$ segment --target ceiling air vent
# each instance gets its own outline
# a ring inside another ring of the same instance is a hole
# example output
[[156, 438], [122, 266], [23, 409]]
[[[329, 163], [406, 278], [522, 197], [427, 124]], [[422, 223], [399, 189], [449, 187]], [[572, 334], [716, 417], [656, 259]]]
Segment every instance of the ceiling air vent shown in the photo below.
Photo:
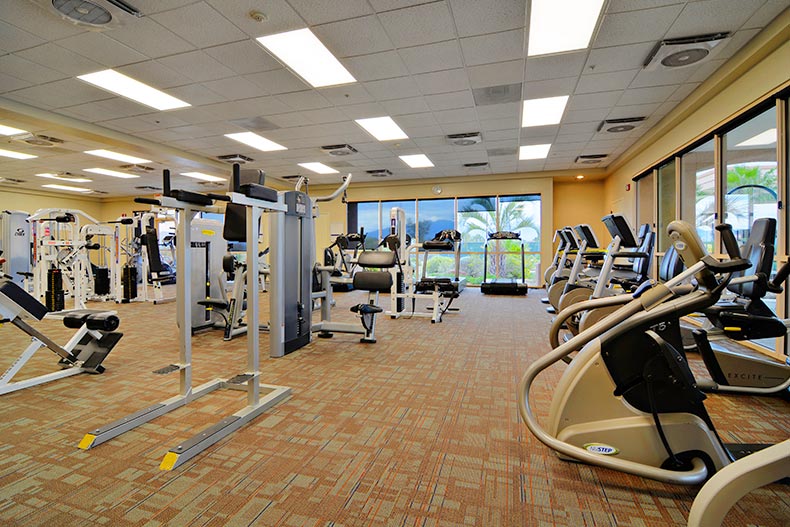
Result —
[[463, 164], [464, 167], [472, 169], [488, 167], [488, 162], [474, 162], [472, 163], [467, 163]]
[[10, 184], [14, 185], [16, 184], [23, 183], [26, 181], [13, 178], [0, 178], [0, 183], [5, 184]]
[[472, 89], [473, 97], [477, 106], [517, 102], [521, 101], [522, 83], [516, 83], [514, 84], [501, 85]]
[[474, 133], [469, 133], [451, 134], [447, 135], [447, 140], [452, 144], [456, 146], [468, 146], [481, 143], [482, 141], [482, 137], [480, 132], [472, 132]]
[[100, 190], [92, 190], [91, 192], [95, 194], [109, 194], [109, 192]]
[[366, 173], [367, 173], [372, 177], [388, 177], [392, 175], [391, 171], [387, 169], [374, 169], [372, 170], [367, 170]]
[[243, 164], [254, 161], [255, 160], [251, 158], [240, 154], [231, 154], [227, 155], [218, 156], [217, 159], [232, 164], [234, 163]]
[[358, 152], [353, 146], [346, 144], [339, 144], [337, 145], [332, 145], [322, 146], [321, 149], [324, 152], [332, 156], [340, 157], [354, 154]]
[[50, 136], [35, 134], [26, 134], [12, 137], [13, 140], [19, 142], [27, 144], [31, 146], [49, 148], [63, 144], [64, 140]]
[[515, 155], [517, 152], [516, 148], [500, 147], [494, 148], [487, 149], [488, 156], [498, 156]]
[[163, 188], [149, 185], [140, 185], [142, 186], [137, 186], [133, 187], [137, 190], [152, 191], [161, 191], [162, 189]]
[[657, 70], [661, 68], [674, 68], [691, 66], [711, 57], [722, 47], [722, 42], [730, 36], [729, 31], [711, 34], [662, 40], [655, 45], [644, 62], [643, 67], [648, 70]]
[[600, 133], [621, 133], [631, 131], [641, 124], [647, 117], [641, 116], [641, 117], [609, 119], [602, 121], [597, 130]]
[[150, 173], [155, 171], [155, 168], [137, 164], [128, 164], [126, 165], [122, 165], [118, 168], [131, 172], [141, 173], [145, 174]]
[[301, 175], [286, 175], [288, 176], [283, 176], [279, 179], [291, 180], [298, 179], [302, 177]]
[[602, 162], [607, 156], [607, 154], [587, 154], [585, 155], [580, 155], [575, 159], [575, 163], [582, 164], [596, 164]]
[[95, 30], [101, 30], [114, 28], [123, 25], [125, 21], [144, 16], [138, 9], [125, 0], [35, 0], [38, 4], [69, 22]]

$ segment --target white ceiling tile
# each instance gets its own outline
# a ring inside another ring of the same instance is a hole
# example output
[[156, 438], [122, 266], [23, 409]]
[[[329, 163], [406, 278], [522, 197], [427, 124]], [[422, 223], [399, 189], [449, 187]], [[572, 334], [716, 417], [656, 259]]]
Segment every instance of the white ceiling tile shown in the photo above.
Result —
[[668, 101], [675, 102], [683, 101], [695, 90], [699, 87], [701, 83], [686, 83], [677, 88], [677, 90], [669, 97]]
[[101, 126], [107, 127], [113, 129], [131, 132], [136, 132], [149, 130], [157, 128], [159, 125], [152, 125], [147, 121], [134, 117], [127, 118], [121, 118], [102, 122]]
[[277, 99], [281, 101], [291, 108], [287, 111], [296, 110], [311, 110], [321, 108], [325, 108], [331, 106], [328, 100], [314, 90], [304, 90], [306, 91], [296, 92], [278, 95]]
[[551, 150], [552, 154], [557, 153], [578, 153], [587, 145], [588, 141], [582, 141], [584, 142], [568, 143], [559, 143], [553, 144]]
[[607, 10], [608, 13], [616, 13], [620, 12], [641, 10], [677, 4], [683, 4], [686, 0], [610, 0]]
[[36, 63], [22, 58], [16, 55], [11, 54], [0, 57], [0, 69], [3, 73], [34, 84], [39, 84], [58, 80], [68, 76], [67, 75], [52, 69], [40, 65]]
[[463, 69], [453, 69], [444, 71], [422, 74], [413, 77], [423, 95], [442, 93], [446, 93], [469, 89], [469, 85], [466, 73]]
[[578, 134], [583, 134], [588, 135], [596, 132], [598, 127], [598, 123], [592, 122], [582, 123], [564, 124], [560, 125], [558, 133], [563, 135]]
[[450, 0], [450, 7], [458, 30], [459, 36], [463, 37], [510, 30], [524, 27], [526, 23], [526, 11], [525, 0]]
[[247, 116], [266, 116], [272, 114], [285, 113], [292, 112], [291, 108], [280, 100], [279, 97], [269, 96], [265, 96], [252, 99], [247, 99], [238, 103], [239, 105], [247, 108]]
[[267, 92], [273, 94], [278, 94], [304, 90], [310, 88], [309, 86], [296, 76], [286, 69], [280, 69], [248, 75], [245, 77], [260, 87]]
[[0, 49], [8, 52], [12, 52], [40, 45], [47, 41], [17, 27], [0, 20]]
[[348, 85], [322, 88], [318, 89], [318, 92], [333, 104], [337, 106], [343, 106], [355, 104], [361, 104], [371, 102], [374, 100], [365, 88], [358, 83]]
[[324, 108], [322, 109], [306, 110], [302, 112], [307, 119], [312, 123], [318, 124], [327, 123], [336, 123], [342, 121], [347, 121], [347, 117], [336, 108]]
[[[211, 6], [249, 36], [255, 38], [291, 30], [304, 28], [306, 24], [300, 15], [290, 6], [286, 0], [268, 0], [264, 3], [259, 0], [207, 0]], [[248, 15], [253, 11], [262, 12], [266, 17], [266, 21], [258, 22]]]
[[157, 61], [163, 65], [195, 81], [199, 82], [229, 77], [233, 76], [234, 72], [202, 51], [194, 51], [162, 58]]
[[475, 105], [471, 91], [467, 90], [443, 94], [425, 96], [424, 98], [430, 109], [434, 111], [438, 111], [451, 109], [471, 107]]
[[239, 74], [248, 74], [279, 69], [283, 66], [252, 39], [203, 49], [207, 54], [227, 67]]
[[[54, 40], [81, 33], [84, 29], [68, 22], [52, 10], [27, 1], [6, 1], [0, 3], [0, 19], [32, 34], [48, 40]], [[5, 38], [11, 38], [12, 35], [7, 33], [4, 28], [0, 30], [0, 43]], [[22, 40], [17, 43], [27, 48], [31, 45], [36, 45], [41, 42], [30, 44]], [[4, 48], [1, 43], [0, 48]]]
[[573, 110], [567, 111], [563, 119], [562, 123], [599, 122], [606, 118], [609, 112], [609, 108], [597, 108], [599, 109], [581, 110]]
[[400, 77], [386, 80], [378, 80], [367, 82], [364, 85], [368, 92], [376, 99], [381, 101], [391, 99], [417, 96], [421, 94], [415, 81], [410, 77]]
[[174, 33], [185, 40], [198, 47], [212, 46], [246, 39], [247, 35], [240, 31], [236, 26], [206, 3], [200, 2], [157, 14], [151, 16], [155, 21], [168, 28]]
[[463, 67], [463, 62], [461, 56], [460, 49], [456, 40], [449, 41], [414, 47], [401, 49], [399, 53], [411, 74], [417, 74], [440, 70]]
[[623, 106], [640, 104], [659, 103], [663, 102], [678, 88], [675, 86], [659, 86], [657, 87], [639, 88], [629, 89], [624, 92], [617, 104]]
[[438, 42], [456, 38], [454, 23], [447, 6], [445, 2], [437, 2], [429, 4], [416, 6], [382, 13], [377, 16], [386, 29], [394, 45], [399, 48]]
[[467, 66], [472, 66], [518, 59], [524, 56], [524, 31], [520, 29], [491, 34], [460, 39], [464, 61]]
[[46, 67], [57, 70], [70, 76], [80, 75], [97, 71], [103, 69], [101, 64], [61, 47], [54, 43], [49, 43], [20, 51], [16, 54], [25, 59], [30, 60]]
[[605, 73], [584, 73], [581, 77], [576, 88], [575, 93], [581, 94], [608, 91], [621, 90], [626, 88], [630, 85], [632, 81], [641, 70], [628, 70]]
[[143, 62], [122, 67], [117, 69], [122, 73], [158, 89], [165, 89], [177, 86], [191, 84], [192, 80], [188, 77], [154, 60]]
[[744, 29], [736, 32], [726, 41], [718, 46], [720, 49], [716, 49], [715, 58], [718, 59], [728, 59], [743, 47], [747, 43], [760, 32], [760, 29]]
[[584, 151], [605, 152], [610, 151], [615, 148], [622, 144], [625, 138], [621, 139], [595, 140], [589, 142], [585, 148]]
[[315, 34], [333, 55], [340, 58], [373, 53], [390, 50], [394, 47], [387, 37], [383, 27], [376, 16], [367, 16], [318, 26], [313, 28]]
[[410, 127], [412, 126], [406, 126], [403, 128], [409, 137], [413, 139], [418, 138], [422, 138], [440, 135], [440, 136], [444, 136], [444, 132], [442, 128], [437, 123], [436, 125], [424, 126]]
[[686, 4], [678, 18], [670, 28], [665, 38], [676, 38], [727, 31], [733, 32], [740, 28], [764, 2], [764, 0], [739, 0], [735, 2], [728, 0], [701, 0]]
[[720, 60], [712, 60], [693, 68], [694, 70], [693, 74], [686, 80], [689, 82], [699, 82], [703, 81], [726, 62], [723, 58]]
[[520, 140], [522, 144], [531, 144], [552, 143], [558, 134], [561, 125], [548, 125], [546, 126], [532, 127], [522, 128], [520, 134]]
[[366, 81], [398, 77], [409, 74], [402, 60], [396, 51], [386, 51], [384, 52], [346, 58], [341, 61], [355, 78], [359, 81]]
[[312, 123], [300, 112], [291, 112], [289, 113], [284, 113], [266, 116], [266, 119], [278, 126], [283, 128], [288, 127], [295, 127], [302, 126]]
[[515, 60], [477, 66], [469, 67], [467, 69], [470, 84], [472, 88], [480, 88], [518, 83], [522, 82], [524, 75], [524, 60]]
[[744, 28], [761, 28], [766, 26], [788, 7], [786, 0], [768, 0], [757, 12], [744, 23]]
[[499, 130], [517, 130], [519, 126], [519, 115], [495, 119], [486, 119], [480, 121], [480, 128], [482, 131], [489, 132]]
[[616, 71], [637, 69], [642, 67], [645, 60], [653, 48], [656, 42], [650, 42], [633, 44], [610, 47], [604, 47], [590, 50], [585, 67], [584, 71], [592, 73], [603, 73]]
[[150, 58], [156, 58], [180, 53], [194, 49], [193, 45], [178, 36], [149, 17], [144, 17], [135, 20], [134, 24], [116, 28], [106, 36], [123, 43]]
[[88, 32], [59, 40], [57, 44], [105, 66], [112, 68], [122, 65], [147, 60], [148, 57], [121, 43], [97, 32]]
[[370, 6], [366, 0], [345, 0], [341, 1], [333, 0], [288, 0], [295, 10], [307, 21], [309, 25], [315, 25], [372, 14], [373, 12]]
[[140, 11], [146, 15], [150, 15], [169, 10], [176, 9], [189, 4], [195, 3], [196, 0], [135, 0], [134, 4]]
[[650, 104], [633, 105], [623, 106], [619, 105], [613, 108], [606, 117], [608, 119], [615, 119], [637, 117], [643, 116], [645, 117], [649, 116], [657, 110], [661, 103], [654, 103]]
[[462, 122], [456, 123], [448, 123], [440, 125], [445, 135], [463, 133], [467, 133], [471, 131], [480, 131], [484, 129], [481, 127], [481, 123], [475, 120], [475, 121]]
[[615, 91], [611, 92], [605, 92], [589, 94], [572, 95], [568, 104], [568, 110], [586, 110], [602, 108], [610, 108], [616, 104], [622, 95], [623, 91]]
[[[236, 100], [257, 97], [265, 95], [257, 85], [241, 76], [205, 82], [203, 85], [211, 91], [221, 96], [220, 100], [225, 99]], [[203, 102], [198, 104], [210, 104], [214, 102], [220, 102], [215, 100], [210, 102]], [[184, 99], [195, 105], [190, 99]]]
[[358, 119], [374, 117], [386, 115], [386, 110], [380, 103], [363, 103], [361, 104], [357, 104], [345, 106], [338, 108], [350, 119]]
[[540, 81], [529, 82], [524, 84], [523, 93], [524, 99], [531, 99], [574, 94], [574, 89], [577, 82], [577, 77], [569, 77], [563, 78]]
[[13, 92], [7, 96], [13, 98], [14, 95], [19, 95], [34, 101], [39, 101], [45, 105], [56, 108], [68, 107], [93, 101], [108, 99], [114, 97], [108, 93], [78, 80], [69, 78], [55, 82], [34, 86]]
[[[493, 130], [486, 133], [484, 139], [489, 147], [494, 146], [498, 146], [494, 144], [494, 141], [498, 142], [513, 141], [513, 147], [517, 143], [519, 131], [516, 127], [508, 130]], [[504, 144], [499, 146], [508, 146]]]
[[463, 108], [459, 109], [456, 109], [434, 112], [435, 119], [442, 125], [447, 124], [473, 121], [477, 119], [477, 114], [474, 108]]
[[137, 103], [119, 97], [115, 97], [108, 100], [93, 102], [61, 109], [57, 112], [92, 123], [144, 114], [151, 110]]
[[670, 5], [665, 7], [618, 13], [605, 13], [592, 47], [596, 48], [644, 42], [654, 42], [662, 39], [679, 15], [684, 6], [681, 5]]
[[520, 115], [521, 107], [521, 103], [506, 103], [502, 104], [497, 104], [485, 105], [477, 107], [477, 114], [481, 120], [497, 119], [506, 118], [517, 117]]
[[555, 55], [548, 55], [528, 58], [526, 68], [526, 81], [532, 81], [545, 80], [564, 77], [578, 76], [582, 71], [587, 55], [587, 50]]
[[397, 121], [398, 125], [405, 130], [407, 128], [412, 128], [432, 126], [436, 125], [437, 123], [436, 117], [431, 112], [425, 112], [423, 113], [416, 113], [398, 116]]
[[641, 70], [634, 79], [630, 86], [632, 88], [647, 87], [665, 85], [675, 85], [683, 83], [694, 74], [697, 66], [689, 67], [665, 68], [660, 68], [653, 70]]
[[187, 123], [198, 124], [216, 121], [217, 119], [216, 115], [212, 112], [205, 109], [207, 107], [189, 107], [172, 111], [174, 113], [182, 120]]
[[405, 114], [417, 113], [430, 111], [423, 97], [413, 97], [415, 98], [410, 98], [390, 100], [381, 102], [382, 106], [387, 110], [387, 114], [394, 116]]
[[9, 91], [17, 90], [31, 86], [31, 83], [6, 74], [4, 73], [0, 73], [0, 93], [11, 92]]
[[[188, 102], [194, 106], [213, 104], [227, 100], [230, 94], [216, 91], [209, 89], [208, 84], [191, 84], [163, 90], [168, 94]], [[248, 97], [261, 96], [261, 90], [256, 87], [256, 92], [252, 95], [248, 95]], [[246, 85], [246, 81], [242, 78], [238, 78], [233, 81], [238, 82], [242, 85]], [[219, 90], [222, 88], [222, 84], [212, 85]]]

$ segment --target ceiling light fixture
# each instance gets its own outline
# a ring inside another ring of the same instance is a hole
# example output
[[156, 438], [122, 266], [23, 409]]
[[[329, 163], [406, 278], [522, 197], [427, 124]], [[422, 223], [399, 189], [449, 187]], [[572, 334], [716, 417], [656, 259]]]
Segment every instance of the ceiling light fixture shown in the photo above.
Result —
[[399, 156], [399, 158], [411, 168], [421, 168], [434, 167], [434, 165], [426, 155], [422, 154], [418, 154], [414, 155], [409, 155]]
[[259, 43], [314, 88], [354, 83], [356, 80], [337, 59], [308, 28], [256, 38]]
[[777, 128], [773, 128], [764, 131], [758, 134], [735, 145], [737, 147], [762, 146], [768, 146], [776, 143], [777, 139]]
[[192, 106], [191, 104], [176, 98], [139, 81], [111, 69], [77, 76], [80, 80], [158, 110], [168, 110]]
[[582, 180], [586, 177], [585, 176], [580, 174], [581, 175], [577, 175], [576, 178], [578, 180]]
[[298, 163], [299, 166], [319, 174], [331, 174], [338, 173], [338, 171], [322, 163], [318, 162], [310, 162], [308, 163]]
[[533, 56], [557, 53], [587, 48], [589, 44], [601, 12], [605, 0], [532, 0], [531, 5], [528, 52], [528, 56]]
[[211, 182], [224, 182], [228, 180], [225, 178], [210, 175], [198, 172], [188, 172], [186, 173], [181, 173], [181, 175], [195, 179]]
[[379, 141], [384, 141], [404, 139], [408, 139], [408, 137], [389, 115], [382, 117], [361, 119], [357, 119], [354, 121]]
[[83, 193], [92, 191], [91, 189], [55, 184], [46, 184], [41, 187], [74, 192], [79, 192]]
[[74, 177], [70, 177], [57, 174], [53, 173], [40, 173], [38, 174], [34, 174], [38, 177], [57, 180], [70, 182], [77, 183], [91, 182], [93, 180], [86, 178]]
[[130, 174], [101, 168], [88, 168], [83, 171], [88, 172], [122, 179], [126, 179], [139, 178], [139, 175]]
[[242, 143], [264, 152], [283, 150], [287, 150], [287, 148], [281, 145], [252, 132], [245, 132], [241, 133], [225, 134], [226, 137]]
[[86, 151], [84, 153], [96, 156], [134, 164], [150, 163], [152, 161], [145, 159], [102, 149]]
[[0, 149], [0, 156], [23, 160], [37, 158], [38, 156], [8, 150]]
[[4, 125], [0, 125], [0, 135], [9, 136], [27, 134], [30, 132], [24, 130]]
[[524, 160], [545, 159], [548, 155], [551, 145], [552, 144], [539, 144], [533, 145], [520, 146], [519, 151], [519, 160]]
[[526, 100], [523, 102], [522, 123], [522, 127], [530, 127], [560, 124], [569, 97], [568, 95]]

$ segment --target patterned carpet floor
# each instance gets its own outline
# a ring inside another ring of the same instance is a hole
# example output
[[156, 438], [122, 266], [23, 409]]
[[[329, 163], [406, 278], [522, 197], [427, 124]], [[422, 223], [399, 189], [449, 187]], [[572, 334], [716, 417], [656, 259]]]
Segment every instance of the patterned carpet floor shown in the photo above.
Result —
[[[531, 361], [550, 350], [546, 337], [551, 320], [539, 302], [541, 291], [531, 291], [528, 297], [490, 297], [468, 288], [455, 303], [462, 312], [446, 315], [441, 325], [422, 319], [378, 319], [376, 345], [359, 344], [357, 334], [318, 340], [285, 358], [269, 359], [267, 335], [261, 335], [262, 382], [292, 387], [293, 396], [177, 469], [163, 472], [157, 468], [168, 449], [245, 405], [244, 393], [220, 390], [86, 452], [75, 448], [85, 432], [177, 394], [178, 375], [155, 375], [151, 372], [179, 359], [174, 304], [103, 305], [119, 312], [124, 337], [107, 359], [104, 375], [79, 375], [0, 397], [0, 526], [148, 525], [201, 526], [624, 526], [643, 527], [684, 525], [697, 488], [669, 485], [600, 468], [562, 461], [533, 437], [519, 419], [515, 393], [520, 376]], [[777, 398], [711, 395], [706, 404], [725, 442], [772, 443], [790, 437], [790, 403]], [[224, 343], [220, 331], [208, 331], [193, 338], [195, 384], [240, 373], [245, 367], [245, 337]], [[775, 484], [750, 493], [729, 512], [725, 525], [790, 526], [790, 486]], [[0, 328], [0, 369], [8, 368], [29, 339], [8, 323]], [[562, 364], [541, 376], [534, 392], [539, 415], [544, 421]], [[21, 373], [22, 377], [56, 370], [56, 356], [42, 349]], [[339, 294], [333, 316], [340, 321], [355, 321], [347, 307], [364, 299], [360, 293]], [[60, 343], [72, 332], [49, 320], [35, 324]]]

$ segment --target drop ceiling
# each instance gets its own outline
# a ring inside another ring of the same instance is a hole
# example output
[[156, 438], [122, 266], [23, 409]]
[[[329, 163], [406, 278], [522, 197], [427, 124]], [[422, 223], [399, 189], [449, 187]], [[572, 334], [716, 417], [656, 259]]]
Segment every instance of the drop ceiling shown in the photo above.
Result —
[[[85, 150], [105, 148], [148, 158], [155, 172], [124, 180], [93, 175], [88, 186], [110, 197], [142, 193], [135, 186], [158, 185], [162, 168], [169, 168], [176, 174], [194, 170], [225, 177], [230, 166], [215, 159], [220, 155], [241, 154], [255, 160], [247, 166], [264, 169], [270, 177], [309, 174], [312, 182], [337, 181], [339, 176], [318, 176], [302, 169], [297, 163], [321, 162], [363, 181], [372, 181], [366, 170], [390, 169], [389, 180], [550, 171], [608, 166], [789, 5], [789, 0], [608, 0], [588, 50], [527, 58], [528, 4], [525, 0], [126, 0], [144, 14], [139, 19], [126, 14], [106, 31], [90, 31], [62, 19], [44, 6], [49, 0], [0, 1], [0, 123], [64, 140], [53, 148], [36, 147], [0, 136], [0, 147], [39, 156], [30, 160], [0, 159], [0, 190], [13, 178], [16, 187], [37, 188], [48, 181], [33, 176], [40, 172], [82, 174], [87, 167], [119, 168], [119, 163], [82, 154]], [[255, 42], [256, 37], [309, 27], [359, 82], [314, 90]], [[695, 67], [648, 71], [641, 65], [659, 40], [716, 32], [731, 32], [711, 59]], [[81, 82], [76, 76], [111, 68], [190, 103], [192, 107], [160, 112]], [[521, 128], [521, 100], [571, 95], [559, 125]], [[410, 138], [379, 143], [353, 120], [390, 115]], [[251, 130], [289, 149], [262, 153], [224, 136]], [[597, 132], [602, 120], [644, 116], [644, 123], [630, 132], [615, 134]], [[518, 161], [518, 146], [543, 143], [553, 145], [546, 160]], [[469, 146], [452, 146], [445, 135], [481, 131], [483, 142]], [[435, 167], [410, 169], [397, 156], [425, 153]], [[351, 144], [358, 152], [338, 159], [322, 152], [321, 145]], [[608, 154], [598, 165], [578, 165], [577, 156]], [[180, 187], [211, 189], [182, 177]], [[463, 164], [487, 162], [488, 167], [468, 169]], [[254, 9], [265, 16], [260, 23], [249, 16]]]

